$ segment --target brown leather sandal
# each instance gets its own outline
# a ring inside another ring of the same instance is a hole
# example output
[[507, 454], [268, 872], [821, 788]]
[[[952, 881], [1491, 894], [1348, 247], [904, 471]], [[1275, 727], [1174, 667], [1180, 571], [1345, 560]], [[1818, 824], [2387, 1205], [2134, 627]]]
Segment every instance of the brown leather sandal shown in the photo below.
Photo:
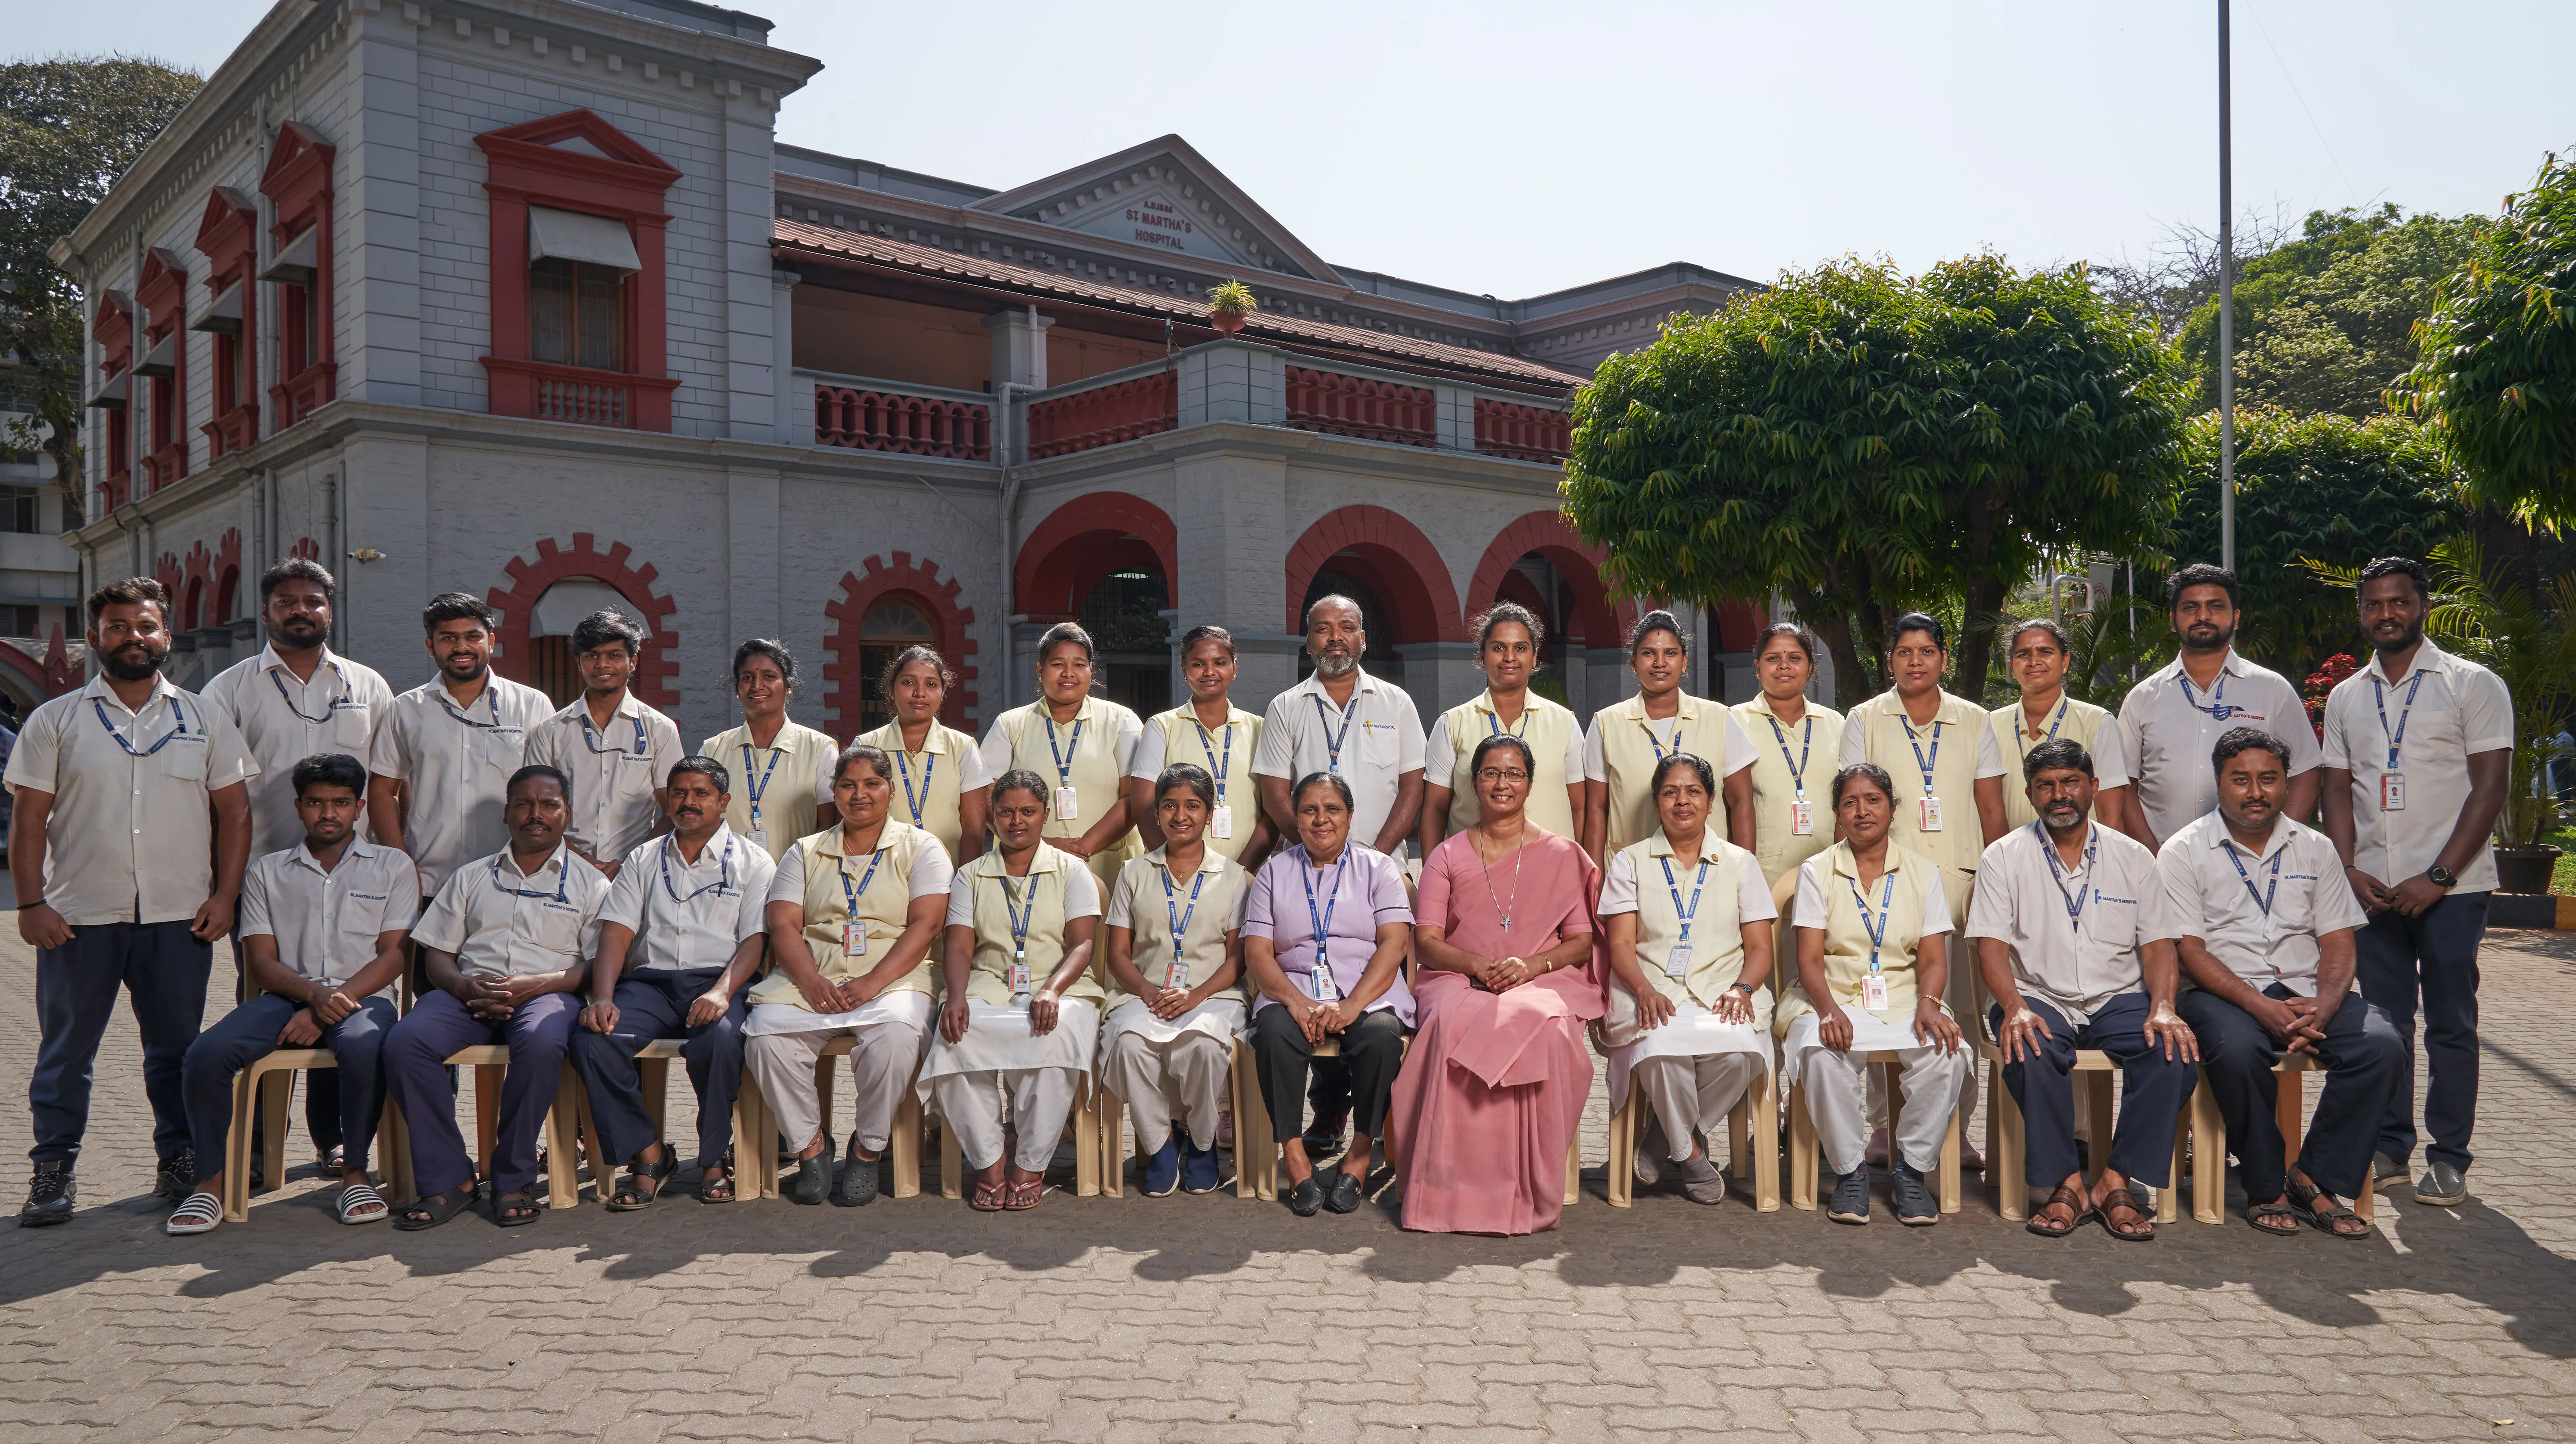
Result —
[[977, 1211], [989, 1212], [1002, 1211], [1008, 1185], [998, 1181], [989, 1182], [978, 1180], [969, 1197], [969, 1206]]
[[[2093, 1214], [2114, 1239], [2126, 1242], [2153, 1241], [2156, 1225], [2151, 1214], [2142, 1207], [2130, 1189], [2122, 1187], [2109, 1191]], [[2123, 1209], [2131, 1213], [2143, 1227], [2137, 1232], [2123, 1231], [2113, 1220], [2113, 1211]]]
[[1034, 1178], [1024, 1181], [1011, 1181], [1006, 1184], [1006, 1200], [1003, 1206], [1007, 1211], [1024, 1211], [1038, 1206], [1044, 1187], [1043, 1178]]
[[[2030, 1214], [2025, 1223], [2028, 1232], [2047, 1238], [2062, 1238], [2073, 1232], [2092, 1212], [2082, 1191], [2061, 1183], [2046, 1203]], [[2047, 1217], [2047, 1211], [2063, 1202], [2070, 1210], [2068, 1220], [2060, 1225]]]

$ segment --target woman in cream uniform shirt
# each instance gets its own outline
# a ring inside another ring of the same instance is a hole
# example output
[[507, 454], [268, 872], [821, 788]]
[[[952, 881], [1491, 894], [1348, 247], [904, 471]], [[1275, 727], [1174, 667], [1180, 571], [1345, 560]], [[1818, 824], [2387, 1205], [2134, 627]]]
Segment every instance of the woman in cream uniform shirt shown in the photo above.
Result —
[[1657, 831], [1657, 800], [1652, 779], [1664, 759], [1681, 752], [1704, 758], [1720, 781], [1708, 827], [1717, 835], [1749, 851], [1756, 840], [1749, 768], [1756, 754], [1738, 718], [1725, 705], [1688, 694], [1682, 687], [1690, 655], [1678, 618], [1660, 609], [1640, 619], [1628, 640], [1629, 661], [1640, 687], [1636, 695], [1595, 712], [1584, 735], [1585, 808], [1581, 841], [1596, 865], [1606, 866], [1609, 857]]
[[1472, 622], [1478, 637], [1478, 655], [1490, 685], [1481, 696], [1449, 710], [1433, 722], [1425, 742], [1425, 796], [1417, 835], [1423, 857], [1428, 858], [1446, 835], [1475, 827], [1480, 817], [1470, 763], [1476, 747], [1490, 736], [1508, 733], [1524, 740], [1535, 760], [1524, 810], [1527, 821], [1556, 836], [1576, 840], [1584, 793], [1582, 740], [1571, 710], [1529, 690], [1544, 632], [1536, 617], [1515, 603], [1501, 602]]
[[1165, 770], [1153, 785], [1153, 807], [1164, 843], [1124, 866], [1104, 915], [1107, 998], [1099, 1072], [1101, 1083], [1125, 1103], [1134, 1121], [1139, 1151], [1146, 1154], [1144, 1193], [1159, 1198], [1179, 1186], [1194, 1194], [1211, 1193], [1220, 1182], [1215, 1150], [1230, 1074], [1233, 1042], [1246, 1021], [1239, 933], [1249, 895], [1248, 874], [1204, 837], [1216, 794], [1210, 773], [1182, 762]]
[[2064, 628], [2052, 619], [2038, 618], [2016, 623], [2009, 635], [2006, 665], [2023, 692], [2020, 699], [1990, 713], [2007, 773], [2001, 788], [2008, 830], [2029, 826], [2039, 819], [2028, 799], [2022, 767], [2030, 749], [2052, 739], [2070, 740], [2085, 748], [2093, 760], [2096, 786], [2092, 815], [2103, 827], [2120, 832], [2123, 809], [2130, 793], [2124, 734], [2118, 725], [2102, 726], [2112, 716], [2105, 708], [2066, 697], [2064, 684], [2071, 658], [2071, 642]]
[[1039, 699], [1001, 715], [981, 742], [985, 770], [995, 777], [1018, 768], [1038, 775], [1047, 785], [1044, 841], [1086, 862], [1099, 894], [1106, 896], [1125, 861], [1141, 853], [1128, 812], [1123, 781], [1144, 725], [1130, 709], [1092, 695], [1094, 641], [1080, 625], [1067, 622], [1050, 627], [1038, 644]]
[[1667, 757], [1650, 776], [1660, 825], [1655, 833], [1612, 856], [1598, 901], [1614, 978], [1603, 1023], [1612, 1110], [1624, 1107], [1631, 1086], [1643, 1089], [1655, 1116], [1655, 1129], [1640, 1136], [1633, 1163], [1639, 1182], [1652, 1186], [1668, 1166], [1677, 1169], [1685, 1195], [1698, 1204], [1722, 1203], [1726, 1187], [1701, 1140], [1714, 1135], [1760, 1071], [1770, 1066], [1774, 907], [1753, 855], [1712, 832], [1713, 771], [1706, 761], [1686, 753]]
[[1795, 622], [1772, 623], [1757, 639], [1754, 665], [1760, 695], [1732, 709], [1750, 741], [1754, 761], [1750, 769], [1755, 841], [1752, 847], [1777, 909], [1786, 910], [1794, 893], [1800, 865], [1833, 842], [1835, 825], [1826, 790], [1842, 756], [1845, 719], [1841, 713], [1808, 700], [1805, 694], [1815, 675], [1815, 639]]
[[828, 734], [792, 721], [785, 710], [797, 683], [793, 655], [777, 641], [754, 638], [739, 645], [734, 660], [734, 685], [744, 724], [705, 739], [698, 753], [722, 762], [740, 784], [729, 796], [725, 824], [776, 862], [803, 836], [833, 821], [833, 781], [840, 750]]
[[856, 740], [885, 750], [896, 768], [896, 817], [933, 834], [956, 863], [966, 860], [969, 847], [980, 851], [987, 825], [992, 773], [975, 738], [938, 720], [954, 679], [939, 652], [918, 644], [899, 651], [878, 680], [879, 691], [894, 712], [894, 720]]
[[[909, 1086], [929, 1035], [937, 977], [930, 956], [946, 906], [952, 865], [930, 834], [890, 817], [894, 770], [882, 749], [856, 744], [841, 755], [832, 785], [840, 824], [797, 841], [782, 858], [765, 909], [773, 971], [750, 991], [746, 1057], [785, 1138], [800, 1150], [800, 1167], [781, 1193], [796, 1203], [819, 1204], [829, 1188], [843, 1204], [861, 1205], [876, 1197], [880, 1159], [904, 1088]], [[828, 1040], [852, 1034], [853, 1130], [835, 1187], [831, 1140], [823, 1136], [815, 1064]]]
[[1130, 813], [1145, 848], [1161, 847], [1165, 840], [1156, 820], [1158, 783], [1167, 767], [1185, 764], [1204, 767], [1212, 779], [1213, 798], [1204, 836], [1212, 850], [1230, 861], [1259, 863], [1276, 837], [1249, 771], [1264, 718], [1233, 705], [1228, 694], [1239, 673], [1233, 637], [1223, 626], [1203, 625], [1190, 629], [1181, 640], [1182, 671], [1191, 694], [1190, 701], [1147, 720], [1128, 767], [1126, 788]]

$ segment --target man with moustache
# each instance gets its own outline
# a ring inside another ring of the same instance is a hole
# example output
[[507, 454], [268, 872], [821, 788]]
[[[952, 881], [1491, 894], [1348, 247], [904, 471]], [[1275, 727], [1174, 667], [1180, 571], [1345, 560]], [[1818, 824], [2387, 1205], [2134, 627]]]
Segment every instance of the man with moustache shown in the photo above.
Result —
[[2428, 1069], [2424, 1124], [2432, 1139], [2413, 1196], [2420, 1202], [2448, 1207], [2464, 1201], [2478, 1086], [2477, 956], [2497, 875], [2490, 843], [2508, 784], [2514, 724], [2509, 690], [2492, 671], [2442, 650], [2422, 635], [2430, 600], [2430, 574], [2415, 559], [2378, 558], [2360, 572], [2357, 587], [2359, 620], [2374, 649], [2371, 661], [2330, 693], [2324, 714], [2324, 826], [2344, 865], [2343, 876], [2370, 919], [2356, 938], [2358, 976], [2365, 999], [2386, 1010], [2409, 1051], [2406, 1076], [2392, 1091], [2378, 1132], [2372, 1187], [2403, 1187], [2417, 1134], [2413, 1119], [2412, 1050], [2420, 994]]
[[[2288, 747], [2268, 732], [2247, 726], [2224, 733], [2213, 751], [2218, 807], [2168, 840], [2158, 865], [2181, 934], [2176, 947], [2194, 988], [2177, 998], [2176, 1009], [2194, 1030], [2243, 1182], [2249, 1225], [2268, 1234], [2295, 1235], [2302, 1219], [2339, 1238], [2364, 1238], [2371, 1226], [2343, 1203], [2369, 1186], [2370, 1157], [2391, 1092], [2406, 1078], [2405, 1047], [2387, 1013], [2354, 994], [2355, 934], [2368, 920], [2327, 837], [2280, 813], [2288, 785]], [[2329, 1070], [2296, 1167], [2284, 1172], [2285, 1145], [2275, 1116], [2277, 1063], [2298, 1051], [2319, 1057]]]
[[578, 622], [570, 638], [585, 695], [528, 731], [525, 762], [555, 767], [572, 780], [573, 812], [566, 839], [573, 851], [613, 880], [629, 850], [662, 831], [667, 821], [663, 779], [684, 753], [675, 723], [633, 695], [630, 687], [645, 634], [641, 626], [619, 612], [603, 609]]
[[634, 847], [613, 880], [601, 916], [601, 937], [572, 1051], [607, 1158], [627, 1162], [629, 1175], [606, 1200], [611, 1212], [647, 1207], [679, 1164], [654, 1127], [634, 1060], [644, 1045], [661, 1039], [683, 1039], [683, 1058], [698, 1099], [698, 1198], [707, 1203], [734, 1199], [732, 1115], [744, 1064], [745, 987], [764, 955], [764, 903], [778, 867], [765, 850], [729, 827], [730, 780], [724, 765], [708, 755], [681, 758], [665, 778], [672, 831]]
[[197, 1183], [182, 1081], [182, 1060], [203, 1018], [213, 939], [230, 932], [250, 850], [247, 780], [258, 770], [231, 720], [160, 674], [170, 646], [166, 590], [151, 578], [130, 578], [101, 587], [86, 599], [88, 645], [103, 670], [82, 689], [47, 702], [32, 712], [5, 769], [16, 802], [9, 855], [22, 939], [37, 949], [36, 1015], [41, 1045], [28, 1089], [33, 1128], [32, 1177], [21, 1226], [55, 1225], [70, 1219], [76, 1199], [74, 1170], [86, 1126], [94, 1060], [122, 984], [141, 1032], [145, 1091], [153, 1114], [158, 1196], [177, 1204]]
[[392, 699], [388, 717], [378, 726], [370, 758], [369, 827], [375, 841], [409, 853], [416, 866], [421, 897], [433, 897], [464, 860], [487, 855], [505, 845], [504, 792], [508, 777], [521, 766], [526, 733], [553, 710], [546, 694], [493, 674], [489, 664], [495, 645], [489, 612], [479, 600], [461, 591], [435, 596], [424, 610], [425, 645], [440, 670], [435, 678]]
[[2216, 790], [2208, 759], [2219, 736], [2238, 725], [2269, 729], [2290, 748], [2290, 777], [2282, 811], [2293, 819], [2310, 816], [2317, 803], [2320, 750], [2305, 720], [2305, 703], [2285, 677], [2237, 656], [2232, 645], [2240, 622], [2238, 581], [2233, 573], [2205, 563], [2181, 567], [2168, 578], [2169, 615], [2180, 644], [2177, 660], [2130, 688], [2118, 715], [2135, 788], [2115, 824], [2150, 850], [2216, 806]]

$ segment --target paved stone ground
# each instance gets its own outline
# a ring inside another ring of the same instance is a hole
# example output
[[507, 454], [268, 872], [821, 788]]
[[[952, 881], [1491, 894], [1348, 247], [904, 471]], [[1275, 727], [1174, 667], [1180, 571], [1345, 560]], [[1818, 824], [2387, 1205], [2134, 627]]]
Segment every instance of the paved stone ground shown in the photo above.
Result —
[[[121, 1022], [104, 1051], [80, 1216], [56, 1230], [0, 1229], [0, 1439], [543, 1439], [1194, 1440], [1685, 1439], [1720, 1431], [1765, 1438], [2488, 1440], [2576, 1436], [2576, 1190], [2575, 937], [2499, 932], [2487, 947], [2488, 1042], [2476, 1198], [2458, 1211], [2383, 1199], [2384, 1234], [2360, 1245], [2180, 1222], [2149, 1246], [2119, 1245], [2095, 1228], [2054, 1243], [2001, 1223], [1973, 1176], [1966, 1211], [1930, 1231], [1836, 1228], [1814, 1214], [1648, 1197], [1622, 1213], [1599, 1200], [1600, 1097], [1593, 1102], [1587, 1196], [1557, 1233], [1513, 1241], [1404, 1235], [1378, 1206], [1338, 1220], [1232, 1198], [1081, 1200], [1056, 1192], [1032, 1215], [986, 1218], [933, 1195], [851, 1211], [764, 1203], [711, 1209], [679, 1196], [641, 1215], [610, 1216], [591, 1202], [513, 1232], [467, 1217], [424, 1236], [334, 1225], [309, 1161], [244, 1224], [185, 1241], [160, 1236], [133, 1035]], [[34, 1056], [29, 950], [0, 942], [0, 1071], [13, 1097]], [[23, 1153], [26, 1118], [14, 1100], [0, 1110], [0, 1154]]]

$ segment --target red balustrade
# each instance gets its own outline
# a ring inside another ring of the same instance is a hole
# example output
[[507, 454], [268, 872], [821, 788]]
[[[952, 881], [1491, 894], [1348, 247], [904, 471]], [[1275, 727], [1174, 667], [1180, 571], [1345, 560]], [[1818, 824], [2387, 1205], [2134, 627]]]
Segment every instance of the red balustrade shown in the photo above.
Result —
[[536, 418], [599, 426], [624, 427], [629, 425], [629, 389], [621, 384], [559, 376], [540, 375], [535, 378], [535, 404], [533, 414]]
[[1428, 447], [1437, 445], [1436, 397], [1432, 389], [1290, 366], [1285, 369], [1287, 420], [1290, 426], [1317, 432]]
[[1474, 404], [1475, 449], [1481, 453], [1535, 462], [1562, 462], [1570, 452], [1570, 414], [1564, 411], [1479, 397]]
[[1029, 453], [1032, 460], [1064, 455], [1141, 438], [1177, 428], [1177, 375], [1162, 371], [1031, 404], [1027, 414]]
[[979, 461], [991, 459], [991, 410], [986, 404], [820, 384], [816, 386], [816, 443], [822, 445]]

